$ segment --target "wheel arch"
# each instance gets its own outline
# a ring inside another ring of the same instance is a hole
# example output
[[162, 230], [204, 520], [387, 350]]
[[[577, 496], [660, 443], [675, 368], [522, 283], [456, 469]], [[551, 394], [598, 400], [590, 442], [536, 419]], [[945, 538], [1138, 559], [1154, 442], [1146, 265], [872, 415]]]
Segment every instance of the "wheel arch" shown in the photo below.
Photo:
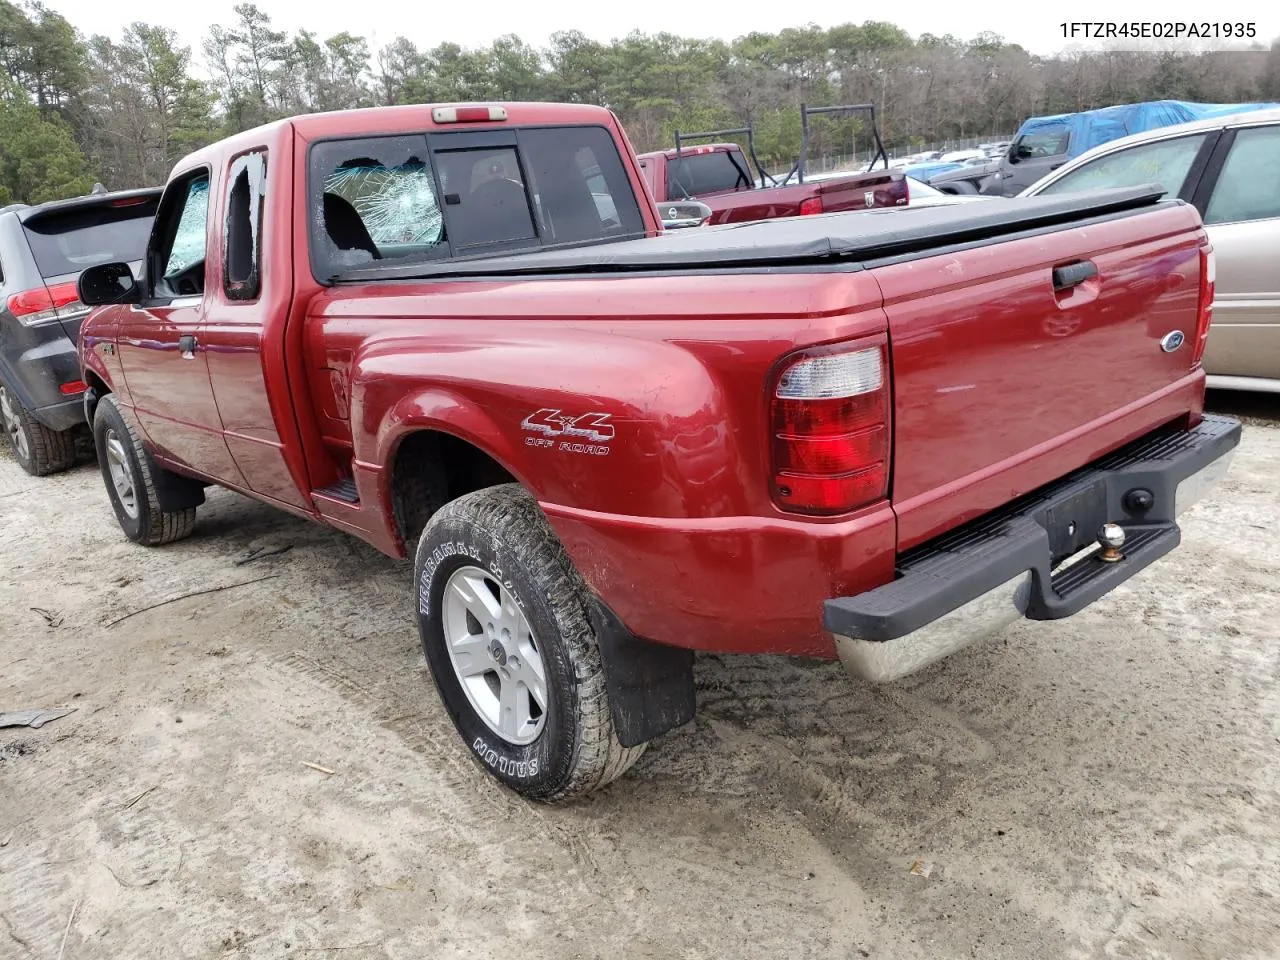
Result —
[[435, 511], [448, 502], [480, 489], [515, 482], [536, 496], [527, 482], [485, 443], [472, 434], [457, 430], [447, 423], [420, 422], [407, 425], [397, 432], [387, 450], [385, 497], [397, 536], [411, 555], [414, 541]]
[[100, 373], [92, 368], [86, 367], [83, 374], [83, 379], [87, 386], [83, 399], [84, 412], [87, 422], [92, 430], [95, 411], [102, 398], [113, 392], [106, 380]]

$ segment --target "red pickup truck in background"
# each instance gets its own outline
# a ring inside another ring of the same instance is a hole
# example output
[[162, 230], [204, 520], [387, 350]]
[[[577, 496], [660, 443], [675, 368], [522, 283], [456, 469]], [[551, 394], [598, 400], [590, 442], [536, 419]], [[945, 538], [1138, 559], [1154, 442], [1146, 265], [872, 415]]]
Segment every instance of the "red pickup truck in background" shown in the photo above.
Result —
[[[908, 205], [909, 197], [908, 181], [901, 170], [888, 170], [888, 159], [875, 122], [874, 108], [869, 104], [814, 107], [800, 106], [802, 124], [801, 157], [781, 181], [766, 172], [756, 155], [751, 127], [688, 134], [677, 131], [675, 149], [640, 154], [639, 162], [650, 192], [660, 208], [664, 202], [699, 199], [711, 208], [710, 224], [718, 224]], [[866, 172], [852, 173], [808, 183], [804, 180], [810, 136], [810, 115], [867, 114], [876, 152]], [[686, 146], [687, 142], [720, 138], [741, 135], [747, 142], [746, 154], [738, 143], [724, 142]], [[884, 170], [871, 171], [877, 161], [883, 161]]]
[[[415, 556], [415, 606], [422, 643], [439, 693], [467, 747], [491, 775], [527, 797], [551, 802], [582, 794], [621, 776], [651, 739], [694, 716], [693, 649], [840, 658], [853, 674], [879, 682], [906, 675], [1020, 618], [1055, 619], [1078, 611], [1179, 544], [1177, 518], [1221, 473], [1241, 434], [1238, 422], [1204, 415], [1201, 356], [1212, 304], [1212, 254], [1194, 207], [1143, 188], [992, 204], [798, 218], [662, 234], [626, 135], [608, 110], [582, 105], [512, 104], [383, 108], [286, 119], [212, 145], [178, 162], [163, 193], [141, 281], [123, 264], [93, 266], [79, 277], [80, 300], [97, 308], [83, 324], [80, 348], [86, 403], [110, 503], [127, 537], [154, 546], [189, 535], [207, 486], [217, 484], [358, 536], [393, 557]], [[1080, 318], [1068, 336], [1054, 335], [1064, 314]]]

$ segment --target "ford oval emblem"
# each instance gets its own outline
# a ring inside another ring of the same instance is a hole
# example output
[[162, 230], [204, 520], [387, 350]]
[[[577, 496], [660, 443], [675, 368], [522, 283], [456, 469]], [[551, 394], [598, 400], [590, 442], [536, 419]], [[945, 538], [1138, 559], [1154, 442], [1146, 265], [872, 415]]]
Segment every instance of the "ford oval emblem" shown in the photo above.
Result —
[[1167, 353], [1172, 353], [1179, 349], [1185, 341], [1185, 335], [1180, 331], [1176, 330], [1170, 332], [1163, 337], [1160, 342], [1161, 349]]

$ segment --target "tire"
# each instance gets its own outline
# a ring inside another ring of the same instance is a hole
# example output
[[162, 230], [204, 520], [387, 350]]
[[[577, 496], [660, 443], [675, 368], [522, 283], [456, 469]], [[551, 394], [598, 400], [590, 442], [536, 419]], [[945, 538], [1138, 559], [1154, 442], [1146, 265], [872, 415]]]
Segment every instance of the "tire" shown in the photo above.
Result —
[[599, 648], [587, 611], [587, 589], [533, 498], [517, 485], [503, 485], [468, 494], [443, 506], [424, 528], [415, 557], [419, 630], [428, 664], [443, 702], [468, 749], [489, 774], [527, 799], [550, 803], [570, 800], [600, 789], [622, 775], [643, 754], [646, 744], [624, 749], [615, 734]]
[[[112, 395], [108, 394], [99, 401], [94, 416], [93, 433], [97, 457], [110, 501], [122, 530], [131, 541], [148, 546], [158, 546], [187, 538], [194, 529], [196, 514], [195, 507], [166, 512], [160, 508], [155, 478], [158, 469], [145, 450], [136, 431], [126, 418]], [[115, 471], [125, 471], [123, 478]]]
[[974, 183], [967, 181], [956, 181], [947, 185], [947, 190], [955, 195], [978, 195], [978, 189]]
[[4, 384], [0, 382], [0, 423], [3, 427], [15, 459], [26, 472], [34, 476], [43, 476], [67, 470], [76, 463], [75, 431], [54, 431], [37, 421], [26, 409], [19, 398]]

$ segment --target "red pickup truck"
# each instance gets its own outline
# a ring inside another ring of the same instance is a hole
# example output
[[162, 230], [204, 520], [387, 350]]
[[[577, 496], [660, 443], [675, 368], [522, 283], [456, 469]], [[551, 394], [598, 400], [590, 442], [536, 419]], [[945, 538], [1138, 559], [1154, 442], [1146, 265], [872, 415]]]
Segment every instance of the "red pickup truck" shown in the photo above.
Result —
[[419, 632], [439, 693], [467, 747], [494, 777], [527, 797], [548, 801], [577, 796], [616, 779], [652, 739], [694, 715], [693, 649], [840, 658], [854, 674], [879, 682], [908, 674], [1020, 618], [1054, 619], [1075, 613], [1179, 544], [1177, 517], [1220, 475], [1241, 434], [1238, 422], [1203, 414], [1201, 355], [1212, 305], [1212, 253], [1194, 207], [1142, 188], [996, 204], [797, 218], [662, 234], [627, 138], [610, 111], [582, 105], [515, 104], [384, 108], [286, 119], [210, 146], [177, 163], [162, 197], [141, 281], [123, 264], [93, 266], [79, 277], [80, 300], [97, 308], [83, 324], [80, 351], [87, 405], [109, 499], [126, 537], [155, 546], [190, 534], [207, 485], [217, 484], [360, 537], [393, 557], [415, 556]]
[[[765, 172], [755, 150], [751, 126], [698, 133], [676, 133], [675, 149], [640, 154], [639, 162], [649, 190], [661, 210], [666, 203], [697, 199], [711, 207], [710, 224], [719, 224], [907, 205], [910, 199], [907, 178], [902, 171], [889, 169], [888, 158], [877, 127], [875, 109], [871, 103], [816, 107], [800, 104], [801, 137], [800, 159], [781, 181]], [[845, 174], [815, 182], [805, 182], [812, 116], [858, 116], [869, 129], [877, 152], [865, 172]], [[687, 146], [691, 142], [713, 140], [730, 136], [740, 136], [747, 144], [746, 156], [738, 142], [718, 142]], [[871, 171], [877, 161], [884, 162], [881, 171]], [[752, 164], [761, 177], [757, 181]]]
[[909, 195], [905, 174], [899, 170], [884, 170], [842, 176], [821, 181], [765, 186], [756, 181], [739, 144], [721, 143], [641, 154], [638, 159], [650, 192], [661, 208], [662, 202], [696, 199], [708, 205], [712, 212], [709, 222], [714, 225], [804, 215], [908, 205]]

